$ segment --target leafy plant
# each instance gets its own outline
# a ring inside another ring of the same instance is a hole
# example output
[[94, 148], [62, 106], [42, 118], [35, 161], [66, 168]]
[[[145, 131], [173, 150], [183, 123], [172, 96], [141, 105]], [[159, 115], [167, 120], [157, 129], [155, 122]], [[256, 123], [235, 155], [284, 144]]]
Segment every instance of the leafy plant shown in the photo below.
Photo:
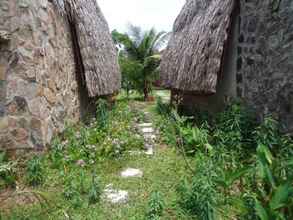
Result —
[[148, 204], [148, 209], [146, 215], [146, 220], [158, 220], [162, 216], [164, 208], [164, 202], [162, 196], [159, 192], [156, 191], [152, 193]]
[[54, 138], [52, 142], [50, 151], [48, 156], [51, 162], [52, 169], [53, 168], [57, 169], [60, 168], [64, 163], [64, 146], [62, 144], [60, 139], [58, 138]]
[[99, 202], [101, 197], [102, 191], [98, 177], [97, 178], [94, 174], [92, 177], [92, 180], [89, 192], [89, 204], [94, 204]]
[[220, 113], [216, 117], [215, 122], [214, 135], [213, 133], [214, 144], [232, 150], [236, 150], [240, 151], [244, 148], [248, 148], [247, 149], [255, 147], [255, 144], [252, 133], [253, 133], [256, 126], [254, 114], [246, 108], [240, 103], [235, 102], [227, 106], [226, 110]]
[[293, 177], [291, 176], [284, 179], [277, 175], [276, 169], [278, 169], [277, 165], [271, 153], [269, 148], [262, 144], [259, 144], [257, 151], [257, 155], [258, 167], [259, 175], [262, 181], [261, 187], [259, 187], [256, 193], [255, 202], [255, 208], [257, 214], [261, 220], [276, 220], [291, 219], [293, 216], [293, 188], [292, 183]]
[[265, 145], [266, 146], [270, 148], [270, 150], [274, 150], [275, 147], [280, 147], [281, 141], [281, 134], [280, 134], [278, 125], [277, 121], [276, 121], [270, 117], [267, 117], [261, 125], [257, 127], [254, 133], [256, 141], [256, 143]]
[[[128, 33], [122, 34], [115, 30], [112, 33], [112, 38], [116, 44], [122, 44], [124, 48], [123, 52], [120, 52], [120, 57], [122, 57], [122, 71], [123, 75], [130, 76], [128, 85], [130, 84], [136, 87], [137, 91], [144, 94], [144, 99], [147, 100], [152, 89], [152, 84], [156, 79], [158, 75], [157, 69], [159, 65], [160, 61], [160, 56], [158, 51], [163, 44], [165, 44], [168, 37], [165, 32], [161, 32], [157, 33], [155, 29], [143, 32], [140, 28], [132, 25], [130, 25], [129, 28]], [[135, 71], [135, 67], [139, 67], [136, 70], [136, 75], [133, 71]], [[129, 59], [129, 61], [125, 61], [125, 59]]]
[[195, 127], [197, 126], [191, 127], [189, 124], [188, 126], [180, 127], [180, 134], [183, 139], [183, 143], [185, 150], [186, 153], [190, 155], [194, 155], [197, 151], [205, 151], [209, 152], [213, 149], [211, 145], [209, 143], [209, 131], [203, 127], [201, 128]]
[[11, 161], [8, 161], [4, 152], [0, 152], [0, 189], [4, 188], [9, 187], [9, 186], [14, 187], [16, 182], [16, 163]]
[[157, 98], [156, 107], [156, 111], [161, 115], [166, 116], [170, 115], [170, 114], [172, 110], [171, 106], [170, 105], [170, 104], [163, 103], [162, 98], [160, 97]]
[[215, 164], [205, 156], [201, 154], [198, 154], [197, 159], [197, 163], [196, 172], [192, 178], [190, 184], [185, 178], [179, 186], [177, 190], [180, 198], [178, 202], [183, 209], [203, 220], [217, 220], [217, 210], [220, 206], [220, 195], [217, 189], [217, 186], [215, 181], [217, 177], [217, 169]]
[[98, 128], [103, 129], [107, 129], [107, 127], [109, 120], [109, 111], [108, 102], [104, 99], [99, 99], [97, 102], [96, 116], [97, 124]]
[[26, 171], [26, 179], [28, 184], [32, 186], [37, 186], [43, 184], [45, 180], [46, 172], [45, 166], [43, 162], [43, 157], [41, 156], [35, 155], [34, 157], [27, 162]]

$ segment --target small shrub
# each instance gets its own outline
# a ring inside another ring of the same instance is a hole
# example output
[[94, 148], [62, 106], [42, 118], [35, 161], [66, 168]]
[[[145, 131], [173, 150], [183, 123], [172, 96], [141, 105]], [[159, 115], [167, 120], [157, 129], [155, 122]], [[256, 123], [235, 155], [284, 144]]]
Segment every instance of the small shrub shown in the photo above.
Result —
[[159, 192], [156, 191], [152, 193], [148, 204], [148, 209], [146, 215], [146, 220], [158, 220], [162, 216], [164, 208], [164, 202], [162, 196]]
[[257, 127], [254, 133], [255, 141], [256, 143], [261, 144], [262, 144], [268, 147], [272, 150], [276, 150], [273, 148], [279, 147], [277, 148], [281, 147], [281, 135], [279, 130], [279, 126], [278, 122], [273, 119], [269, 117], [267, 117], [261, 125]]
[[256, 126], [256, 121], [253, 115], [249, 110], [239, 103], [233, 103], [227, 107], [226, 110], [220, 113], [216, 116], [214, 132], [213, 136], [214, 144], [219, 146], [224, 147], [230, 150], [240, 150], [244, 148], [255, 148], [255, 143], [252, 134]]
[[200, 219], [205, 220], [216, 220], [217, 210], [219, 208], [221, 195], [219, 193], [217, 189], [216, 181], [217, 175], [217, 167], [212, 160], [205, 156], [198, 153], [197, 159], [197, 163], [196, 172], [192, 179], [190, 184], [186, 179], [178, 186], [177, 191], [179, 195], [179, 204], [183, 209], [187, 211], [192, 215], [196, 216]]
[[8, 162], [8, 161], [4, 152], [0, 152], [0, 189], [8, 187], [15, 187], [16, 179], [16, 173], [15, 166], [16, 168], [16, 163], [12, 162]]
[[183, 126], [185, 127], [180, 127], [180, 136], [182, 137], [183, 141], [184, 148], [187, 154], [189, 155], [193, 155], [198, 151], [202, 151], [202, 152], [206, 151], [210, 151], [212, 148], [210, 144], [209, 143], [209, 131], [206, 129], [202, 127], [202, 128], [187, 126]]
[[50, 151], [48, 157], [51, 163], [51, 167], [54, 169], [57, 169], [61, 167], [64, 163], [64, 147], [61, 143], [60, 139], [59, 138], [55, 138], [52, 142]]
[[102, 191], [98, 177], [97, 178], [94, 174], [92, 177], [92, 180], [89, 192], [89, 204], [95, 204], [99, 202], [101, 197]]
[[26, 180], [28, 184], [32, 186], [36, 186], [40, 185], [44, 183], [46, 174], [45, 171], [45, 167], [43, 162], [43, 158], [41, 156], [37, 156], [37, 155], [35, 156], [27, 162], [26, 171]]
[[97, 126], [101, 129], [107, 129], [107, 128], [109, 121], [109, 106], [107, 100], [103, 99], [99, 99], [97, 102], [96, 115]]
[[163, 103], [162, 99], [163, 98], [159, 97], [157, 99], [156, 105], [156, 109], [157, 113], [158, 113], [163, 116], [167, 116], [170, 115], [171, 111], [172, 111], [172, 109], [170, 105], [170, 104]]
[[81, 188], [80, 190], [79, 185], [75, 178], [74, 174], [70, 174], [70, 175], [65, 177], [63, 195], [66, 200], [70, 201], [71, 205], [75, 208], [81, 207], [83, 202], [82, 199], [81, 192], [80, 194]]
[[293, 189], [292, 182], [293, 176], [282, 176], [280, 170], [288, 169], [292, 168], [290, 163], [286, 165], [288, 167], [280, 167], [278, 163], [274, 158], [269, 148], [263, 144], [259, 144], [257, 151], [257, 163], [256, 172], [259, 176], [261, 178], [261, 182], [258, 183], [258, 188], [256, 189], [255, 202], [255, 209], [257, 214], [261, 220], [272, 220], [293, 219]]

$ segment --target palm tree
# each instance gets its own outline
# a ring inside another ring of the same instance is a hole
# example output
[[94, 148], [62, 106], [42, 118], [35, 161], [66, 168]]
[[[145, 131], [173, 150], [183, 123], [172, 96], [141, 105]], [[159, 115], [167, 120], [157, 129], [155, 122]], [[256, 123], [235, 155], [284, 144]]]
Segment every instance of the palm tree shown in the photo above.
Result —
[[124, 49], [120, 52], [120, 56], [124, 56], [131, 60], [140, 64], [142, 68], [136, 73], [140, 75], [137, 82], [139, 91], [144, 94], [144, 100], [148, 100], [152, 87], [152, 84], [158, 74], [158, 67], [160, 63], [160, 56], [159, 52], [160, 48], [165, 45], [168, 39], [168, 34], [165, 32], [157, 32], [153, 27], [151, 30], [143, 32], [140, 28], [132, 25], [130, 25], [127, 33], [123, 34], [120, 33], [115, 30], [112, 33], [113, 39], [116, 44], [122, 44]]

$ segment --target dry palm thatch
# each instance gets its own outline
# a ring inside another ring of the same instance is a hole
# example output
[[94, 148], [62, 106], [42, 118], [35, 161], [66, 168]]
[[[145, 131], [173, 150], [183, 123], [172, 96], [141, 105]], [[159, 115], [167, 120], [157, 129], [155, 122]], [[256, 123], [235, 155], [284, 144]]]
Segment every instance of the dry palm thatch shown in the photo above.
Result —
[[173, 28], [173, 32], [168, 46], [163, 54], [161, 66], [161, 81], [163, 86], [167, 88], [176, 89], [183, 91], [204, 94], [212, 94], [216, 92], [216, 88], [218, 75], [221, 70], [222, 60], [225, 44], [227, 40], [229, 31], [231, 24], [231, 17], [235, 4], [234, 0], [188, 0], [176, 20]]
[[57, 8], [58, 8], [62, 15], [67, 16], [70, 23], [76, 59], [79, 74], [82, 74], [82, 77], [85, 82], [90, 97], [113, 94], [120, 89], [121, 79], [118, 63], [117, 52], [116, 50], [110, 34], [108, 25], [96, 1], [97, 0], [53, 0]]

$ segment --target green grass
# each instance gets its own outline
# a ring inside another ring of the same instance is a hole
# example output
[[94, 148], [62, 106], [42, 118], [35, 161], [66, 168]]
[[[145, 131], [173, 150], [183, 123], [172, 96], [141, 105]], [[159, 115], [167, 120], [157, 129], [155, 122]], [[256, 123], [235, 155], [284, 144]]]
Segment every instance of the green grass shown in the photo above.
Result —
[[[153, 192], [160, 192], [165, 202], [163, 214], [161, 219], [192, 219], [183, 213], [176, 203], [177, 197], [176, 188], [180, 182], [182, 176], [186, 176], [186, 165], [180, 154], [176, 152], [174, 148], [168, 148], [162, 143], [158, 143], [155, 147], [156, 152], [154, 156], [150, 156], [142, 154], [136, 156], [125, 153], [121, 156], [112, 158], [102, 157], [93, 165], [88, 165], [82, 168], [75, 164], [65, 164], [57, 169], [51, 168], [51, 163], [49, 159], [45, 160], [46, 174], [45, 182], [42, 185], [35, 188], [27, 189], [43, 195], [45, 199], [42, 204], [36, 201], [31, 205], [29, 201], [17, 206], [16, 200], [11, 199], [4, 212], [2, 210], [2, 219], [29, 219], [35, 220], [50, 219], [54, 220], [63, 219], [99, 219], [103, 220], [107, 219], [112, 220], [141, 219], [145, 219], [148, 208], [148, 203]], [[66, 200], [63, 195], [64, 187], [64, 179], [73, 176], [73, 180], [78, 182], [77, 180], [83, 171], [84, 176], [82, 180], [85, 190], [89, 188], [93, 172], [99, 177], [102, 190], [109, 184], [113, 184], [115, 189], [124, 190], [129, 191], [129, 203], [118, 205], [113, 205], [103, 200], [99, 203], [91, 205], [88, 204], [88, 192], [80, 192], [77, 197], [77, 201]], [[154, 104], [138, 102], [132, 101], [131, 105], [141, 111], [149, 111], [153, 117], [149, 118], [156, 120], [158, 116], [155, 112]], [[126, 179], [120, 177], [120, 172], [128, 167], [142, 170], [144, 174], [142, 178], [132, 178]]]
[[[23, 208], [17, 210], [18, 214], [16, 220], [22, 216], [30, 216], [33, 220], [35, 215], [37, 219], [66, 219], [64, 213], [70, 213], [71, 219], [114, 219], [144, 219], [147, 208], [149, 198], [152, 192], [159, 191], [162, 195], [166, 203], [162, 219], [190, 219], [181, 213], [176, 205], [176, 188], [180, 180], [180, 176], [184, 176], [186, 172], [185, 164], [181, 157], [172, 149], [162, 149], [158, 148], [155, 157], [150, 157], [146, 155], [134, 156], [126, 155], [119, 159], [115, 160], [106, 160], [94, 168], [101, 180], [103, 188], [108, 184], [112, 183], [115, 189], [127, 190], [129, 193], [129, 203], [120, 205], [112, 205], [106, 202], [102, 202], [88, 207], [86, 195], [82, 196], [83, 202], [79, 208], [72, 208], [70, 202], [66, 201], [62, 196], [62, 181], [60, 181], [60, 173], [54, 171], [48, 174], [48, 178], [46, 184], [42, 187], [38, 188], [37, 190], [45, 193], [51, 205], [52, 203], [59, 206], [50, 208], [45, 216], [43, 213], [42, 216], [36, 216], [44, 210], [37, 206], [32, 208]], [[143, 171], [144, 175], [142, 178], [136, 178], [124, 179], [119, 176], [120, 172], [127, 167], [137, 168]], [[87, 169], [85, 182], [90, 181], [91, 175], [91, 171]]]

